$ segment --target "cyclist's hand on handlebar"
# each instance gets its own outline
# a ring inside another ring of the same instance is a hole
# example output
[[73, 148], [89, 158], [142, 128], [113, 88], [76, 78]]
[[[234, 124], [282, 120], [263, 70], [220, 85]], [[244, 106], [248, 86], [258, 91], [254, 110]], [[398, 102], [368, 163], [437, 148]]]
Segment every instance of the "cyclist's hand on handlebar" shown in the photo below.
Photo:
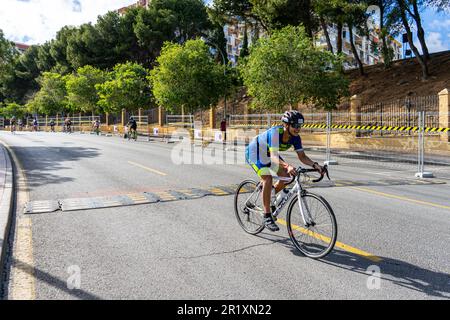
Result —
[[289, 165], [287, 168], [287, 171], [290, 176], [295, 176], [297, 175], [297, 171], [293, 166]]
[[317, 170], [321, 175], [324, 173], [324, 168], [321, 166], [316, 162], [313, 164], [313, 168]]

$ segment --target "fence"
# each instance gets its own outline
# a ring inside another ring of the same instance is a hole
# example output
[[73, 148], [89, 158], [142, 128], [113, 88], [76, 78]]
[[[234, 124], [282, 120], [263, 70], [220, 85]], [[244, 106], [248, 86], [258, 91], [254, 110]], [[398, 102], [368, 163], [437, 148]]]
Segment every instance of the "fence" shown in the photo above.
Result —
[[166, 115], [166, 124], [170, 126], [182, 127], [187, 128], [193, 128], [194, 126], [194, 115], [188, 114], [190, 115]]
[[[71, 122], [72, 131], [91, 131], [93, 123], [96, 119], [100, 121], [100, 116], [74, 116], [69, 118]], [[55, 131], [66, 131], [65, 125], [65, 121], [66, 117], [48, 116], [46, 117], [37, 117], [38, 126], [39, 130], [50, 131], [50, 124], [53, 119], [55, 126]], [[25, 130], [30, 130], [33, 126], [34, 118], [27, 118], [25, 122]]]
[[[385, 121], [374, 121], [380, 114], [378, 109], [370, 109], [374, 112], [366, 112], [352, 113], [348, 111], [310, 114], [305, 114], [305, 124], [301, 132], [302, 141], [304, 145], [310, 152], [314, 152], [329, 163], [339, 163], [364, 169], [372, 167], [382, 167], [402, 171], [406, 171], [426, 177], [428, 171], [442, 175], [450, 176], [450, 144], [448, 139], [450, 128], [448, 128], [450, 121], [449, 115], [429, 110], [435, 110], [437, 99], [433, 99], [433, 106], [425, 110], [409, 112], [408, 111], [383, 113]], [[257, 128], [265, 130], [269, 127], [280, 123], [281, 114], [266, 114], [262, 115], [230, 115], [230, 128]]]

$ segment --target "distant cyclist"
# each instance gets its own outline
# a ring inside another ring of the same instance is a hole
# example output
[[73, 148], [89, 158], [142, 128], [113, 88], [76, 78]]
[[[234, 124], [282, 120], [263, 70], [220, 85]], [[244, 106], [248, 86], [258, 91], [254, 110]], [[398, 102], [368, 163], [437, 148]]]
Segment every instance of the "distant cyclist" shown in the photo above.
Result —
[[23, 123], [22, 119], [19, 119], [18, 121], [19, 131], [22, 131], [23, 129]]
[[92, 126], [93, 129], [96, 134], [99, 135], [100, 122], [99, 119], [97, 119], [93, 121]]
[[33, 119], [33, 131], [37, 132], [38, 130], [38, 121], [36, 117]]
[[55, 121], [52, 119], [50, 122], [51, 132], [55, 132]]
[[72, 123], [70, 118], [68, 116], [65, 120], [66, 132], [71, 133], [71, 125]]
[[16, 129], [16, 120], [15, 116], [12, 116], [10, 120], [10, 127], [11, 133], [15, 133]]
[[[289, 164], [279, 155], [279, 151], [286, 151], [293, 145], [298, 158], [301, 162], [318, 170], [322, 174], [322, 168], [317, 162], [313, 162], [304, 152], [299, 132], [304, 123], [304, 117], [299, 111], [286, 111], [282, 118], [283, 125], [274, 127], [262, 133], [253, 139], [246, 149], [246, 157], [247, 163], [251, 165], [262, 181], [263, 191], [264, 223], [267, 228], [272, 231], [278, 231], [279, 229], [272, 216], [271, 201], [271, 196], [273, 181], [272, 176], [288, 177], [296, 175], [296, 170], [293, 166]], [[275, 194], [284, 189], [285, 183], [280, 180], [275, 185]]]
[[128, 121], [127, 125], [129, 128], [128, 134], [131, 135], [132, 138], [136, 139], [137, 135], [137, 123], [134, 117], [130, 117], [129, 122]]

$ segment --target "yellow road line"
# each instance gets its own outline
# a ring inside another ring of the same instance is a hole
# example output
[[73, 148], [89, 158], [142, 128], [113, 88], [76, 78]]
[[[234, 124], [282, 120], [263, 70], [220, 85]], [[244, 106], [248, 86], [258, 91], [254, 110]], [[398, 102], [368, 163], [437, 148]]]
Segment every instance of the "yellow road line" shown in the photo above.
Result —
[[409, 198], [386, 193], [377, 191], [371, 189], [356, 187], [351, 187], [351, 189], [355, 189], [356, 190], [374, 194], [394, 199], [401, 200], [413, 203], [430, 206], [448, 210], [450, 210], [450, 206], [448, 206], [437, 204], [430, 202], [422, 201]]
[[[32, 221], [30, 217], [25, 217], [20, 213], [16, 221], [16, 231], [13, 250], [12, 254], [13, 262], [10, 275], [10, 288], [9, 299], [16, 300], [36, 300], [36, 285], [33, 248], [32, 225]], [[18, 174], [16, 179], [17, 201], [16, 199], [17, 208], [22, 208], [29, 201], [28, 184], [26, 176], [24, 172], [22, 164], [8, 144], [2, 141], [1, 142], [10, 152]]]
[[[372, 254], [337, 241], [336, 240], [335, 246], [343, 250], [363, 257], [374, 262], [378, 263], [384, 260], [381, 258]], [[330, 242], [331, 238], [325, 236], [296, 225], [292, 225], [292, 228], [301, 232], [305, 234], [313, 237], [326, 243]], [[280, 224], [287, 226], [287, 222], [285, 220], [278, 218], [277, 222], [280, 222]]]
[[130, 161], [127, 162], [130, 164], [136, 166], [151, 172], [164, 176], [168, 175], [167, 174], [157, 170], [153, 169], [150, 168], [134, 162]]
[[12, 285], [11, 300], [32, 300], [36, 299], [35, 286], [35, 278], [33, 252], [32, 230], [31, 225], [31, 218], [20, 218], [18, 221], [16, 241], [13, 255], [14, 259], [12, 271]]

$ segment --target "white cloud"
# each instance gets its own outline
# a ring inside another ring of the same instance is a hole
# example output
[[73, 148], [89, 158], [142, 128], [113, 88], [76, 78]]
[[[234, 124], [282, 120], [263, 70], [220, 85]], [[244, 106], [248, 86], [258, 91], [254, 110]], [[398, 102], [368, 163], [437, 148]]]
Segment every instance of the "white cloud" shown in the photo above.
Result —
[[444, 44], [441, 38], [442, 36], [440, 33], [436, 32], [429, 32], [427, 36], [426, 37], [426, 42], [430, 53], [442, 51], [449, 50], [448, 46]]
[[109, 11], [118, 9], [136, 2], [138, 0], [32, 0], [2, 0], [0, 8], [0, 29], [2, 29], [6, 37], [11, 40], [28, 44], [41, 44], [56, 37], [56, 32], [66, 25], [72, 25], [77, 26], [89, 22], [95, 23], [99, 15], [104, 15]]
[[429, 24], [430, 28], [434, 29], [437, 31], [444, 29], [449, 30], [450, 30], [450, 19], [440, 20], [435, 19]]

